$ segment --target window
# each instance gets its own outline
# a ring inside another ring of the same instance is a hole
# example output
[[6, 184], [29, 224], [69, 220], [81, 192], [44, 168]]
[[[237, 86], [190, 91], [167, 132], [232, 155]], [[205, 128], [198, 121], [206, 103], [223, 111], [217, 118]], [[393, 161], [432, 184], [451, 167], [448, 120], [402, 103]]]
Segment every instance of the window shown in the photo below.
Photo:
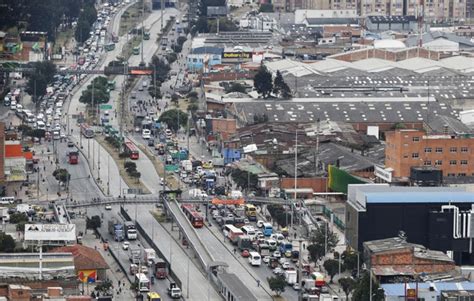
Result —
[[466, 173], [458, 173], [458, 176], [461, 177], [465, 177], [466, 175]]
[[419, 158], [419, 153], [412, 153], [412, 158]]
[[431, 161], [430, 160], [426, 160], [425, 162], [424, 160], [424, 165], [427, 166], [431, 166]]
[[436, 147], [435, 152], [438, 153], [442, 153], [443, 152], [443, 148], [441, 147]]
[[442, 160], [435, 160], [435, 166], [443, 165], [442, 164]]
[[428, 147], [424, 149], [424, 152], [427, 153], [431, 153], [432, 152], [432, 148], [430, 147]]
[[447, 176], [449, 177], [453, 177], [456, 175], [453, 173], [448, 173]]
[[468, 161], [466, 160], [460, 160], [460, 164], [463, 165], [467, 165], [468, 163]]
[[457, 147], [450, 147], [450, 152], [452, 153], [456, 153], [457, 151]]
[[468, 147], [461, 147], [461, 152], [463, 153], [467, 153], [468, 151]]
[[455, 160], [450, 160], [449, 164], [450, 162], [450, 165], [456, 165], [457, 163], [457, 161]]
[[412, 140], [414, 142], [419, 142], [420, 141], [420, 137], [413, 137]]

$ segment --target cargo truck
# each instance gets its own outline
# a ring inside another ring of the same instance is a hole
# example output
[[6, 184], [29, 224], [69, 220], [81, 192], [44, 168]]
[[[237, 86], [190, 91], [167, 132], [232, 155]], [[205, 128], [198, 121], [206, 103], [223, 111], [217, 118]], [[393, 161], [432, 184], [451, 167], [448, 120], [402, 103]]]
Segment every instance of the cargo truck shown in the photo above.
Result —
[[141, 252], [140, 248], [131, 248], [130, 246], [129, 251], [129, 260], [134, 264], [139, 264], [141, 257]]
[[239, 250], [251, 250], [252, 248], [252, 241], [249, 236], [245, 235], [241, 236], [238, 236], [237, 241], [237, 243]]
[[124, 235], [124, 231], [123, 224], [120, 223], [116, 218], [112, 218], [112, 219], [108, 221], [108, 227], [109, 233], [113, 236], [115, 241], [123, 241], [125, 237]]
[[286, 270], [284, 274], [286, 282], [291, 286], [297, 282], [297, 274], [296, 270]]
[[156, 259], [156, 254], [155, 250], [150, 248], [146, 248], [145, 250], [144, 248], [144, 260], [145, 262], [149, 267], [152, 266]]

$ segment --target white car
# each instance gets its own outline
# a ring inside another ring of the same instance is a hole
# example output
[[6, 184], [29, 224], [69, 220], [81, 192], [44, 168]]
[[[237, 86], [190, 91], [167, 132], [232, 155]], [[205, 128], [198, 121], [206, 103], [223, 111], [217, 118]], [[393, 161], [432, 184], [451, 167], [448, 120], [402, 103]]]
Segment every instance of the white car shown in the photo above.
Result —
[[142, 132], [142, 138], [145, 139], [151, 139], [151, 131], [148, 129], [143, 129]]
[[105, 210], [112, 210], [112, 206], [109, 204], [108, 203], [105, 207]]
[[124, 241], [122, 245], [123, 250], [128, 250], [130, 245], [131, 244], [127, 241]]
[[264, 223], [264, 221], [260, 220], [257, 221], [257, 226], [258, 228], [262, 228]]
[[275, 267], [277, 268], [273, 269], [273, 273], [277, 275], [279, 275], [283, 274], [283, 270], [279, 267]]
[[290, 268], [290, 263], [286, 261], [282, 264], [282, 268], [285, 270], [286, 270]]
[[277, 258], [281, 258], [281, 252], [279, 251], [274, 251], [273, 256], [273, 257]]
[[263, 258], [263, 262], [267, 264], [270, 262], [270, 256], [264, 256]]

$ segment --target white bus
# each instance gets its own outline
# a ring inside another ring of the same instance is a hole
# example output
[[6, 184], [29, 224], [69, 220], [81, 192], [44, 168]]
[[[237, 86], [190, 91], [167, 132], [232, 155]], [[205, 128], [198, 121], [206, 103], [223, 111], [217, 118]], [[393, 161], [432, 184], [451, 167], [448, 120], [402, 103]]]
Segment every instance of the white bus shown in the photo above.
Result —
[[138, 273], [136, 274], [135, 275], [135, 282], [137, 285], [137, 290], [141, 292], [148, 292], [150, 289], [150, 282], [146, 275], [143, 273]]
[[244, 234], [245, 235], [249, 236], [251, 240], [254, 240], [256, 235], [256, 232], [253, 226], [243, 226], [241, 229]]
[[248, 258], [249, 262], [252, 266], [260, 266], [261, 264], [261, 257], [259, 253], [257, 252], [250, 252], [250, 254]]

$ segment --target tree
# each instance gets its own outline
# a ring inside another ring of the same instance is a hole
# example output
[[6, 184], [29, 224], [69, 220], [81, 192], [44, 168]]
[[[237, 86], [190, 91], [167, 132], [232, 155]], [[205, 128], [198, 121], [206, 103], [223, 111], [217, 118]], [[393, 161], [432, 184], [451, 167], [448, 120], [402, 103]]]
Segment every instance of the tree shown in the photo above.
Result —
[[169, 71], [170, 71], [170, 67], [166, 60], [155, 55], [152, 57], [152, 61], [149, 67], [153, 68], [154, 72], [152, 76], [152, 82], [154, 82], [155, 80], [155, 75], [156, 77], [156, 81], [160, 82], [161, 83], [162, 83], [167, 79]]
[[[222, 17], [220, 18], [219, 19], [219, 32], [233, 31], [237, 31], [238, 29], [237, 25], [231, 20], [226, 17]], [[208, 24], [209, 32], [212, 33], [216, 33], [217, 31], [217, 20], [207, 20]]]
[[311, 259], [314, 262], [316, 262], [321, 259], [324, 255], [325, 250], [324, 249], [324, 245], [314, 244], [310, 244], [307, 248], [308, 251]]
[[323, 265], [327, 272], [330, 277], [330, 283], [333, 283], [333, 279], [334, 277], [338, 272], [339, 267], [339, 263], [338, 260], [331, 259], [327, 259], [329, 260], [324, 261]]
[[97, 285], [96, 284], [95, 290], [101, 293], [103, 294], [101, 295], [110, 295], [110, 290], [112, 287], [112, 283], [110, 280], [106, 280], [101, 283]]
[[[315, 244], [323, 247], [323, 252], [322, 256], [326, 255], [324, 247], [326, 242], [327, 253], [328, 252], [332, 252], [336, 246], [339, 241], [339, 239], [336, 233], [335, 233], [329, 228], [327, 223], [323, 226], [321, 226], [311, 232], [310, 238], [311, 244]], [[327, 240], [326, 238], [327, 235]]]
[[46, 94], [46, 89], [49, 84], [53, 82], [56, 71], [56, 66], [50, 61], [43, 61], [39, 62], [34, 62], [32, 68], [34, 68], [34, 72], [29, 76], [29, 80], [27, 86], [26, 92], [34, 97], [36, 94], [36, 98], [33, 97], [33, 101], [37, 103], [38, 97]]
[[193, 113], [197, 111], [199, 108], [199, 106], [195, 103], [190, 103], [187, 108], [187, 110]]
[[[370, 299], [370, 276], [369, 272], [365, 272], [361, 278], [358, 281], [354, 289], [352, 296], [352, 300], [357, 301], [365, 301]], [[384, 300], [384, 290], [380, 287], [378, 282], [372, 276], [372, 292], [373, 296], [372, 301], [380, 301]]]
[[27, 221], [22, 221], [16, 224], [16, 230], [22, 232], [24, 232], [25, 228], [25, 225], [29, 222]]
[[275, 79], [273, 85], [273, 93], [278, 96], [282, 98], [287, 99], [291, 97], [291, 91], [289, 87], [284, 80], [280, 71], [277, 71]]
[[179, 127], [181, 127], [186, 126], [188, 117], [188, 114], [177, 109], [172, 109], [164, 112], [160, 115], [159, 120], [159, 121], [167, 124], [168, 128], [176, 132], [178, 129], [178, 113], [179, 115]]
[[357, 269], [358, 260], [358, 256], [356, 252], [350, 251], [344, 251], [341, 258], [343, 259], [344, 267], [346, 269], [350, 271]]
[[349, 300], [349, 297], [350, 293], [354, 290], [356, 283], [357, 282], [353, 279], [349, 277], [343, 277], [345, 278], [340, 278], [338, 281], [342, 288], [346, 296], [346, 300]]
[[266, 278], [269, 284], [270, 289], [275, 292], [277, 296], [279, 296], [285, 291], [286, 283], [284, 276], [280, 275], [280, 276]]
[[231, 174], [233, 180], [236, 184], [236, 185], [242, 189], [252, 189], [256, 190], [257, 188], [258, 179], [257, 175], [238, 169], [232, 169]]
[[160, 85], [159, 86], [157, 82], [156, 88], [154, 85], [150, 85], [148, 89], [149, 95], [152, 97], [157, 98], [161, 98], [161, 94]]
[[87, 229], [91, 229], [95, 230], [101, 226], [101, 220], [100, 216], [96, 215], [89, 218], [87, 218], [86, 223], [86, 227]]
[[17, 224], [23, 222], [28, 222], [28, 217], [25, 213], [21, 212], [16, 212], [10, 215], [10, 223], [15, 224]]
[[259, 8], [259, 12], [274, 12], [274, 9], [273, 4], [269, 3], [262, 3]]
[[70, 180], [70, 175], [66, 169], [56, 169], [53, 173], [53, 175], [55, 178], [57, 180], [64, 183], [68, 182], [69, 178]]
[[170, 63], [170, 65], [177, 60], [177, 54], [175, 53], [170, 53], [166, 55], [166, 58], [168, 62], [169, 65]]
[[206, 16], [200, 16], [197, 21], [193, 24], [192, 29], [192, 35], [193, 35], [197, 33], [209, 33], [209, 28], [208, 21]]
[[6, 252], [10, 253], [14, 251], [16, 244], [15, 245], [15, 240], [9, 235], [3, 232], [0, 232], [0, 252]]
[[244, 85], [243, 85], [239, 83], [235, 82], [231, 84], [226, 90], [227, 93], [234, 92], [246, 93], [246, 89]]
[[254, 86], [257, 92], [263, 96], [263, 98], [268, 98], [273, 89], [272, 77], [271, 73], [267, 70], [265, 66], [262, 65], [259, 70], [256, 74], [254, 78]]

